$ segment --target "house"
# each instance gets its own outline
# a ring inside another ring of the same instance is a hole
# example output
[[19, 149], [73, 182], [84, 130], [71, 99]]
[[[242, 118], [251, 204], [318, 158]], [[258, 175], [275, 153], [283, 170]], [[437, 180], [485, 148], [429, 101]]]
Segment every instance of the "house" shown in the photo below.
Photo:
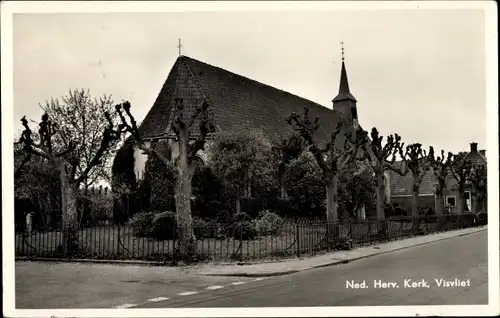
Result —
[[[204, 62], [185, 56], [179, 56], [173, 66], [155, 101], [139, 127], [140, 135], [147, 145], [155, 147], [172, 159], [177, 153], [176, 136], [172, 129], [174, 98], [183, 98], [185, 110], [191, 110], [206, 100], [210, 106], [209, 110], [217, 128], [214, 134], [207, 136], [207, 143], [204, 151], [199, 151], [197, 155], [199, 164], [205, 164], [210, 150], [211, 141], [216, 134], [223, 132], [236, 132], [249, 129], [260, 130], [268, 137], [283, 136], [294, 132], [285, 120], [293, 112], [303, 114], [304, 107], [308, 106], [310, 119], [319, 117], [320, 125], [316, 135], [317, 143], [324, 144], [329, 138], [340, 120], [348, 124], [343, 126], [342, 131], [337, 140], [339, 146], [343, 145], [345, 132], [354, 130], [358, 125], [357, 101], [350, 91], [344, 58], [342, 58], [339, 91], [332, 101], [332, 109], [293, 94]], [[120, 173], [116, 167], [120, 166], [121, 171], [133, 169], [136, 179], [142, 179], [148, 157], [135, 146], [129, 144], [122, 147], [115, 158], [114, 176]], [[125, 147], [133, 147], [133, 167], [127, 167], [120, 154], [131, 154], [132, 150], [126, 151]], [[198, 131], [192, 131], [194, 137]]]
[[[406, 209], [408, 217], [411, 215], [412, 197], [412, 187], [413, 181], [411, 172], [404, 176], [401, 176], [391, 170], [386, 176], [388, 177], [388, 199], [392, 204], [396, 204], [400, 207]], [[436, 201], [435, 190], [436, 178], [431, 167], [425, 174], [420, 185], [419, 198], [419, 206], [422, 208], [431, 208], [435, 211], [435, 199]], [[458, 213], [457, 200], [458, 193], [455, 187], [457, 182], [449, 172], [446, 179], [446, 188], [444, 191], [445, 208], [449, 209], [450, 213]], [[469, 151], [463, 160], [468, 160], [474, 165], [482, 165], [487, 163], [485, 150], [478, 150], [477, 143], [471, 143]], [[472, 204], [471, 185], [466, 183], [465, 202], [465, 211], [472, 211]], [[479, 202], [478, 210], [486, 210], [486, 202]], [[400, 168], [401, 162], [395, 162], [396, 168]]]

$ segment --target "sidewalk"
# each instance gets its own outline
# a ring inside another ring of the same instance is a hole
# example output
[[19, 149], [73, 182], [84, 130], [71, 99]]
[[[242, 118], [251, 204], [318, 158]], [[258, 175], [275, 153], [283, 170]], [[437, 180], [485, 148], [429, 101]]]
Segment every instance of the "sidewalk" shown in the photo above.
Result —
[[381, 244], [377, 246], [371, 246], [358, 248], [348, 251], [339, 251], [303, 259], [293, 259], [279, 262], [243, 265], [212, 265], [204, 266], [197, 275], [220, 276], [232, 276], [255, 277], [277, 276], [289, 274], [310, 269], [334, 265], [348, 262], [372, 256], [386, 253], [416, 246], [465, 235], [487, 230], [487, 226], [476, 228], [470, 228], [415, 237]]

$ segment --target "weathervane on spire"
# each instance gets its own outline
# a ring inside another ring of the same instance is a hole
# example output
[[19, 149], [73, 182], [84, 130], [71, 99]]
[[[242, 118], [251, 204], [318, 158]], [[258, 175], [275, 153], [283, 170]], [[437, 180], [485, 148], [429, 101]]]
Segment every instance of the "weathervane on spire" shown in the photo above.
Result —
[[181, 43], [181, 39], [178, 39], [178, 46], [177, 47], [179, 51], [179, 56], [181, 56], [181, 50], [182, 44]]
[[343, 62], [344, 60], [344, 42], [340, 42], [341, 46], [342, 60]]

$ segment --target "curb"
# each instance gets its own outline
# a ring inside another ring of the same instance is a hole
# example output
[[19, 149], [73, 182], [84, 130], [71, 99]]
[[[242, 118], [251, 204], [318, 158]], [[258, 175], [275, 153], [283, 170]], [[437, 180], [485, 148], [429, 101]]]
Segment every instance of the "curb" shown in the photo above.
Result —
[[[212, 273], [199, 274], [197, 275], [204, 276], [208, 276], [229, 277], [269, 277], [282, 276], [299, 272], [309, 269], [313, 269], [311, 268], [306, 268], [308, 269], [296, 270], [292, 270], [276, 272], [264, 273], [240, 273], [218, 274], [210, 274]], [[325, 265], [328, 266], [330, 265]]]
[[236, 277], [266, 277], [281, 276], [314, 269], [349, 263], [355, 261], [367, 258], [392, 252], [405, 249], [424, 245], [458, 237], [465, 236], [481, 232], [487, 230], [487, 228], [481, 228], [476, 231], [465, 233], [459, 234], [455, 236], [447, 237], [438, 239], [431, 241], [408, 246], [401, 247], [368, 255], [361, 256], [349, 259], [342, 260], [338, 260], [313, 266], [306, 267], [302, 269], [294, 270], [283, 271], [264, 273], [240, 273], [218, 274], [200, 274], [198, 275], [209, 276]]
[[89, 263], [102, 264], [125, 265], [150, 266], [162, 266], [166, 263], [149, 261], [117, 260], [111, 260], [89, 259], [79, 259], [57, 258], [50, 258], [36, 257], [23, 256], [19, 257], [15, 257], [15, 261], [36, 261], [51, 262], [74, 263]]

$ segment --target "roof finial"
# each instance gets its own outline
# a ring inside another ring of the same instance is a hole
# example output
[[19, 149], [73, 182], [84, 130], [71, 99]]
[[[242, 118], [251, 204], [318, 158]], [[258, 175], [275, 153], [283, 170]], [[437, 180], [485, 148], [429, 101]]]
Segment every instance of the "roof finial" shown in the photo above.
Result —
[[181, 50], [182, 44], [181, 43], [181, 39], [178, 39], [178, 47], [177, 45], [179, 52], [179, 56], [181, 56]]
[[343, 62], [345, 60], [344, 55], [344, 42], [340, 42], [341, 46], [342, 60]]

